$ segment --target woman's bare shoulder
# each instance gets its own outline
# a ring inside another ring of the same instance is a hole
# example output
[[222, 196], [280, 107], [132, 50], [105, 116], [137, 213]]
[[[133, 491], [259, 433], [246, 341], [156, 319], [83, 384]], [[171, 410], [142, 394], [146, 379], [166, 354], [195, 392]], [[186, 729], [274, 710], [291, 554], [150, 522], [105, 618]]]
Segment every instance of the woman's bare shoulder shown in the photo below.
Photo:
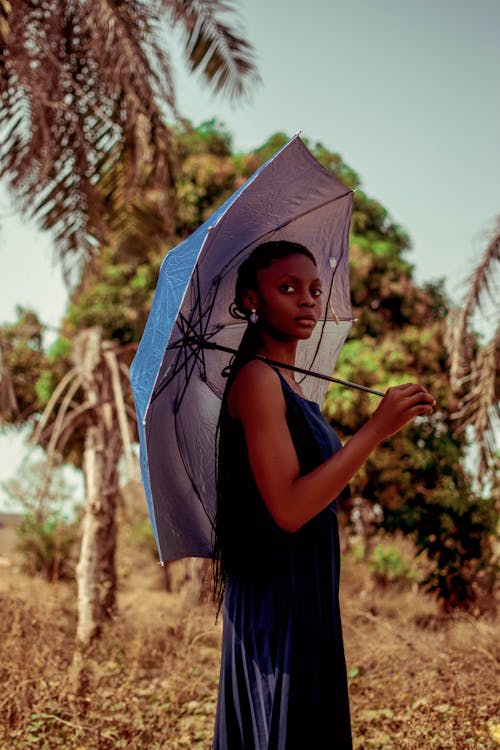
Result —
[[231, 416], [238, 418], [249, 409], [264, 409], [283, 401], [281, 385], [278, 374], [272, 367], [257, 359], [250, 361], [241, 368], [236, 376], [229, 393], [227, 403]]

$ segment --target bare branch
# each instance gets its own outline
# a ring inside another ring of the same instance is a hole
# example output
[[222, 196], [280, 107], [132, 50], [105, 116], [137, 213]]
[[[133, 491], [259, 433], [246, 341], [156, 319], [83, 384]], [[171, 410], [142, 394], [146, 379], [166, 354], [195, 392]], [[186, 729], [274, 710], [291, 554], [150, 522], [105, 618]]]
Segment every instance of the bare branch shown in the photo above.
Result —
[[128, 421], [125, 408], [125, 402], [116, 355], [112, 350], [104, 351], [104, 356], [110, 371], [116, 411], [117, 411], [118, 419], [127, 466], [128, 475], [131, 480], [137, 476], [137, 462], [131, 450], [131, 438]]
[[75, 378], [79, 380], [76, 368], [72, 368], [63, 377], [54, 390], [45, 408], [41, 418], [31, 438], [31, 442], [34, 444], [38, 444], [42, 433], [60, 397], [70, 382]]
[[53, 455], [61, 432], [63, 428], [66, 414], [74, 396], [83, 383], [83, 378], [77, 377], [70, 386], [57, 412], [57, 415], [51, 430], [51, 435], [47, 449], [47, 453], [49, 457]]

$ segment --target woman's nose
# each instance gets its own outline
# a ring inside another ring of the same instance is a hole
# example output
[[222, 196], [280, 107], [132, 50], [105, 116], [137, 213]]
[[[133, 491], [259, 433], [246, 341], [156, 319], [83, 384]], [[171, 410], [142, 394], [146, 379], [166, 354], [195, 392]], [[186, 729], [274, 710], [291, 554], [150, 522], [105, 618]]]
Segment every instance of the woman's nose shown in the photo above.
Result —
[[301, 306], [313, 307], [316, 303], [316, 299], [309, 293], [306, 293], [300, 302]]

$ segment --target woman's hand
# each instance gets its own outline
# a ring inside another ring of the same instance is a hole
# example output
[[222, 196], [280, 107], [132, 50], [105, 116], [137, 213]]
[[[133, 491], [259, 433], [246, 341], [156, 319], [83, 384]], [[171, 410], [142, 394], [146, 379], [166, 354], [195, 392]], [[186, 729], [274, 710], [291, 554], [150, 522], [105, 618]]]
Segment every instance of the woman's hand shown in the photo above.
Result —
[[382, 441], [383, 440], [398, 432], [416, 416], [432, 414], [436, 402], [432, 395], [421, 385], [412, 383], [402, 385], [389, 388], [381, 402], [371, 418], [372, 425]]

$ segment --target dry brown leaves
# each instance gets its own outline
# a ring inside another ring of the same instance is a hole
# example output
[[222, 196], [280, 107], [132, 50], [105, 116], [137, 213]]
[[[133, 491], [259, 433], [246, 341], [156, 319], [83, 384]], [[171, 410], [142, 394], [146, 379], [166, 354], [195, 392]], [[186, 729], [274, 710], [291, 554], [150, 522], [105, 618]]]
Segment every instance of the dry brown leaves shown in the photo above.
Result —
[[[134, 574], [123, 577], [119, 616], [83, 664], [72, 664], [75, 624], [75, 591], [68, 585], [53, 586], [24, 578], [7, 568], [0, 573], [0, 683], [0, 746], [3, 750], [71, 748], [75, 750], [144, 750], [210, 749], [219, 666], [220, 626], [215, 624], [213, 609], [207, 606], [188, 607], [178, 594], [166, 594], [160, 588], [160, 577]], [[433, 601], [414, 591], [379, 590], [374, 586], [364, 565], [346, 559], [342, 585], [344, 631], [350, 683], [352, 721], [356, 750], [420, 750], [435, 748], [441, 750], [493, 750], [500, 745], [500, 718], [497, 705], [498, 655], [494, 621], [466, 617], [442, 618]]]

